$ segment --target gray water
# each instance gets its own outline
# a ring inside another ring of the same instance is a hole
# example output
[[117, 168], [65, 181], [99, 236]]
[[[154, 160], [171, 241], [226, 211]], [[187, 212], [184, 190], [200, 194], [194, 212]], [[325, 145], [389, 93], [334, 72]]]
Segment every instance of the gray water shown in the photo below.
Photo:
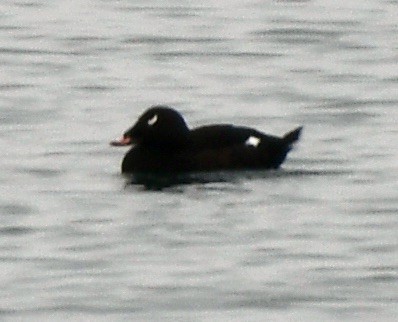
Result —
[[[396, 321], [398, 314], [398, 36], [398, 1], [392, 1], [133, 1], [100, 1], [3, 0], [0, 6], [0, 141], [2, 153], [0, 160], [0, 315], [2, 319], [41, 321], [67, 320], [208, 321]], [[237, 175], [226, 181], [178, 185], [154, 192], [137, 185], [128, 185], [120, 173], [120, 163], [126, 150], [110, 147], [107, 143], [125, 131], [148, 106], [161, 103], [181, 110], [191, 127], [214, 122], [247, 125], [278, 136], [300, 125], [304, 125], [303, 137], [280, 171]]]

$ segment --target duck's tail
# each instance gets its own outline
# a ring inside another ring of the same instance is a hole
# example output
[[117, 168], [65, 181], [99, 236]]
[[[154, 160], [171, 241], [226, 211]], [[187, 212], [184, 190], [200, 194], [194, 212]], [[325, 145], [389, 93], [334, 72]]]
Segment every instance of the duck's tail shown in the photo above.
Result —
[[287, 146], [291, 147], [293, 144], [299, 140], [303, 127], [301, 126], [285, 134], [282, 138], [282, 139], [286, 145]]
[[268, 158], [267, 160], [269, 168], [277, 169], [285, 161], [286, 157], [289, 152], [293, 147], [294, 143], [295, 143], [299, 140], [301, 133], [303, 127], [299, 127], [287, 133], [283, 136], [274, 141], [274, 145], [270, 146], [267, 154]]

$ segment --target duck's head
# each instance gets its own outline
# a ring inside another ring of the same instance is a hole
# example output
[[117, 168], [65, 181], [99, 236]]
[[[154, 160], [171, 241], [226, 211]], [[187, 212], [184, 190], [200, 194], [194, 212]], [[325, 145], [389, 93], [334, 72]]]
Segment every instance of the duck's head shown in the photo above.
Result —
[[189, 129], [183, 117], [178, 111], [166, 106], [153, 106], [144, 112], [133, 126], [124, 133], [122, 138], [116, 141], [112, 141], [110, 145], [117, 146], [124, 146], [134, 144], [138, 144], [145, 147], [161, 149], [165, 148], [169, 149], [182, 147], [186, 145], [188, 139]]

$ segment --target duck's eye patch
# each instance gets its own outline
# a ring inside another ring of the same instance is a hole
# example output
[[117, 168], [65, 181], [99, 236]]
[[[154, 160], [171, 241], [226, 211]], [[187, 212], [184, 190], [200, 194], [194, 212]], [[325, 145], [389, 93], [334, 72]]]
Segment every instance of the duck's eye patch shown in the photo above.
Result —
[[147, 124], [150, 126], [152, 126], [157, 122], [158, 118], [157, 114], [154, 115], [154, 116], [147, 121]]

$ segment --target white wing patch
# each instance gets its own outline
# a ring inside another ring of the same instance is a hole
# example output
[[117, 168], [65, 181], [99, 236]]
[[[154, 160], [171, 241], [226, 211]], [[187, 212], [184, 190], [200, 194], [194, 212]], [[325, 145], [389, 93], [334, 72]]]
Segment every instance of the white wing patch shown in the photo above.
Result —
[[256, 147], [260, 144], [261, 140], [260, 138], [254, 136], [250, 136], [246, 141], [245, 143], [247, 146], [251, 146]]
[[147, 124], [150, 126], [152, 126], [157, 122], [158, 118], [157, 114], [154, 115], [154, 116], [147, 121]]

